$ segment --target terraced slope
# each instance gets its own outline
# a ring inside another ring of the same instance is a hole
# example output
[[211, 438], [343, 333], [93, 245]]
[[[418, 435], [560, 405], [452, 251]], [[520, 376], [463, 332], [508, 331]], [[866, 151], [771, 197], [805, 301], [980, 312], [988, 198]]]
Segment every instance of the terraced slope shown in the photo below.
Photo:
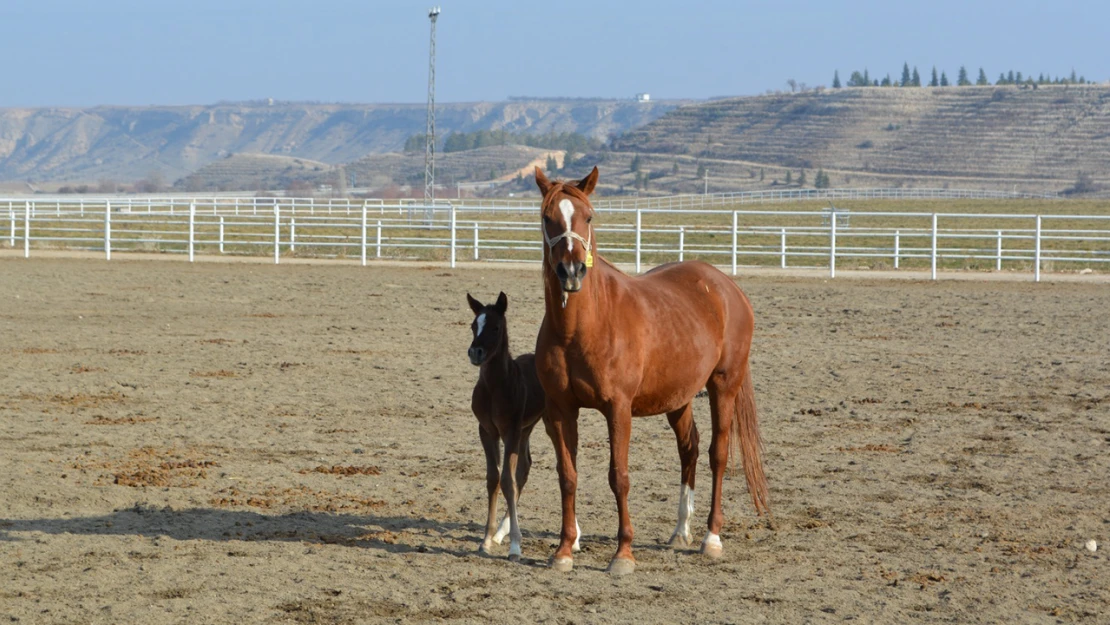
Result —
[[190, 175], [177, 181], [175, 188], [188, 191], [219, 191], [248, 189], [267, 190], [288, 188], [292, 182], [301, 181], [314, 186], [320, 183], [332, 181], [336, 177], [335, 167], [322, 162], [292, 157], [267, 154], [235, 154], [208, 164]]
[[788, 168], [833, 169], [850, 174], [994, 180], [1005, 179], [1040, 179], [1062, 183], [1073, 182], [1081, 170], [1101, 181], [1110, 181], [1110, 86], [1045, 86], [1036, 90], [1008, 87], [916, 88], [864, 88], [728, 99], [683, 107], [646, 126], [628, 132], [613, 144], [617, 152], [682, 156]]

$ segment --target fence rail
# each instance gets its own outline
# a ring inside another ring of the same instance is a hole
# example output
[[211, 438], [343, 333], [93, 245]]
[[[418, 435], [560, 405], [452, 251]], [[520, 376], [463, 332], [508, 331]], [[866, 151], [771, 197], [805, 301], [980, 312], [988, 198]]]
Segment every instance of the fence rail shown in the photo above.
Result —
[[[371, 200], [359, 202], [284, 198], [210, 198], [185, 201], [169, 198], [87, 199], [0, 200], [0, 245], [21, 249], [27, 257], [33, 249], [57, 248], [102, 251], [109, 260], [114, 251], [150, 251], [187, 254], [191, 261], [198, 254], [272, 254], [276, 264], [288, 256], [359, 258], [363, 265], [377, 258], [444, 260], [454, 266], [459, 259], [494, 261], [538, 261], [542, 256], [535, 201], [425, 204], [418, 202]], [[940, 269], [1014, 269], [1030, 271], [1039, 282], [1042, 268], [1110, 270], [1110, 216], [1094, 215], [886, 212], [811, 210], [722, 209], [687, 206], [674, 208], [686, 196], [675, 196], [671, 206], [649, 207], [598, 202], [600, 251], [616, 262], [628, 262], [638, 273], [647, 265], [697, 258], [737, 271], [745, 265], [827, 269], [834, 278], [838, 267], [928, 268], [935, 280]]]

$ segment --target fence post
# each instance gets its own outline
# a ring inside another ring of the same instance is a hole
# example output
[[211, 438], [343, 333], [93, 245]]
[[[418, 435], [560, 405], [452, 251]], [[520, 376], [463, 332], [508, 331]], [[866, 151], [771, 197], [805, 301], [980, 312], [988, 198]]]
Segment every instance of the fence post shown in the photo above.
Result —
[[684, 230], [684, 226], [680, 226], [679, 233], [679, 246], [678, 261], [681, 262], [684, 260], [684, 238], [685, 233]]
[[222, 254], [224, 253], [224, 242], [225, 238], [224, 233], [224, 217], [220, 215], [219, 220], [219, 253]]
[[196, 209], [195, 202], [191, 202], [189, 207], [188, 226], [188, 254], [190, 263], [194, 262], [195, 238], [195, 217]]
[[361, 265], [366, 267], [367, 261], [367, 210], [366, 201], [364, 200], [362, 204], [361, 211], [360, 238], [360, 251]]
[[456, 227], [457, 211], [454, 203], [449, 203], [450, 211], [450, 267], [453, 268], [456, 266]]
[[380, 258], [382, 249], [382, 221], [378, 219], [376, 229], [376, 258]]
[[781, 232], [780, 246], [781, 260], [780, 265], [784, 270], [787, 266], [787, 252], [786, 233], [786, 229], [782, 227]]
[[931, 217], [931, 250], [930, 254], [931, 262], [931, 279], [935, 281], [937, 277], [938, 237], [938, 223], [937, 214], [933, 213]]
[[105, 206], [104, 231], [104, 247], [107, 261], [111, 259], [111, 205], [110, 201], [106, 201]]
[[836, 258], [836, 244], [837, 222], [835, 211], [830, 211], [830, 278], [835, 278]]
[[1036, 221], [1035, 240], [1034, 261], [1035, 265], [1034, 278], [1035, 282], [1039, 282], [1041, 273], [1041, 248], [1042, 226], [1042, 219], [1041, 215], [1036, 215]]
[[275, 201], [274, 208], [274, 242], [273, 246], [274, 252], [274, 260], [275, 264], [279, 264], [280, 258], [280, 203]]
[[635, 231], [635, 270], [638, 275], [641, 271], [641, 256], [642, 224], [642, 216], [641, 209], [637, 208], [636, 210]]
[[9, 203], [10, 232], [10, 245], [14, 250], [15, 244], [16, 220], [14, 210], [10, 201]]
[[1002, 232], [1000, 229], [998, 232], [998, 244], [995, 249], [995, 271], [1002, 271]]
[[30, 239], [29, 235], [30, 231], [31, 209], [31, 205], [29, 201], [25, 202], [24, 225], [23, 231], [24, 257], [29, 259], [29, 247]]
[[738, 211], [732, 211], [732, 249], [731, 253], [732, 275], [737, 275], [738, 247]]
[[475, 220], [473, 228], [473, 258], [475, 261], [479, 260], [479, 223]]
[[295, 221], [295, 217], [290, 217], [290, 244], [289, 248], [291, 252], [295, 252], [295, 230], [296, 226]]
[[896, 230], [894, 240], [894, 250], [893, 265], [894, 269], [898, 269], [900, 260], [900, 231]]

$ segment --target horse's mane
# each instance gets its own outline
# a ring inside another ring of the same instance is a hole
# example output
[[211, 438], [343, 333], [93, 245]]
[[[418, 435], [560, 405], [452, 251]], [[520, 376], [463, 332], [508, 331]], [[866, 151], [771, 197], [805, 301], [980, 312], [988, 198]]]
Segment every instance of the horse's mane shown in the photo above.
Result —
[[592, 209], [592, 203], [590, 203], [587, 195], [575, 185], [575, 181], [558, 180], [551, 181], [551, 186], [547, 194], [543, 199], [543, 202], [546, 203], [547, 199], [554, 196], [560, 191], [566, 194], [574, 197], [589, 204]]

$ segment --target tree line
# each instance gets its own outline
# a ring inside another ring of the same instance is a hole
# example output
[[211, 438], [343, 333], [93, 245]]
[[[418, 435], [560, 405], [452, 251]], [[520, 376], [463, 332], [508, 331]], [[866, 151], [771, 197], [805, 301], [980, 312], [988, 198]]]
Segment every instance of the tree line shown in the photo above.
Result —
[[[470, 133], [454, 132], [447, 135], [440, 149], [444, 152], [457, 152], [493, 146], [520, 145], [539, 148], [564, 150], [570, 153], [582, 153], [599, 150], [603, 145], [601, 141], [574, 132], [537, 134], [518, 133], [501, 130], [479, 130]], [[404, 147], [405, 152], [420, 152], [425, 149], [426, 135], [418, 134], [409, 137]]]
[[[945, 71], [941, 71], [939, 76], [935, 65], [932, 69], [930, 80], [923, 85], [921, 76], [916, 65], [911, 69], [908, 63], [904, 63], [900, 79], [893, 79], [889, 73], [881, 79], [870, 76], [868, 69], [852, 71], [846, 83], [848, 87], [942, 87], [953, 86]], [[1002, 72], [993, 85], [1026, 85], [1030, 86], [1055, 85], [1093, 84], [1083, 76], [1076, 74], [1074, 68], [1068, 76], [1051, 76], [1041, 73], [1035, 79], [1032, 74], [1026, 75], [1019, 71]], [[983, 68], [979, 68], [977, 77], [973, 83], [965, 66], [960, 66], [954, 86], [988, 86], [992, 84]], [[832, 87], [841, 89], [842, 85], [838, 70], [834, 70]]]

